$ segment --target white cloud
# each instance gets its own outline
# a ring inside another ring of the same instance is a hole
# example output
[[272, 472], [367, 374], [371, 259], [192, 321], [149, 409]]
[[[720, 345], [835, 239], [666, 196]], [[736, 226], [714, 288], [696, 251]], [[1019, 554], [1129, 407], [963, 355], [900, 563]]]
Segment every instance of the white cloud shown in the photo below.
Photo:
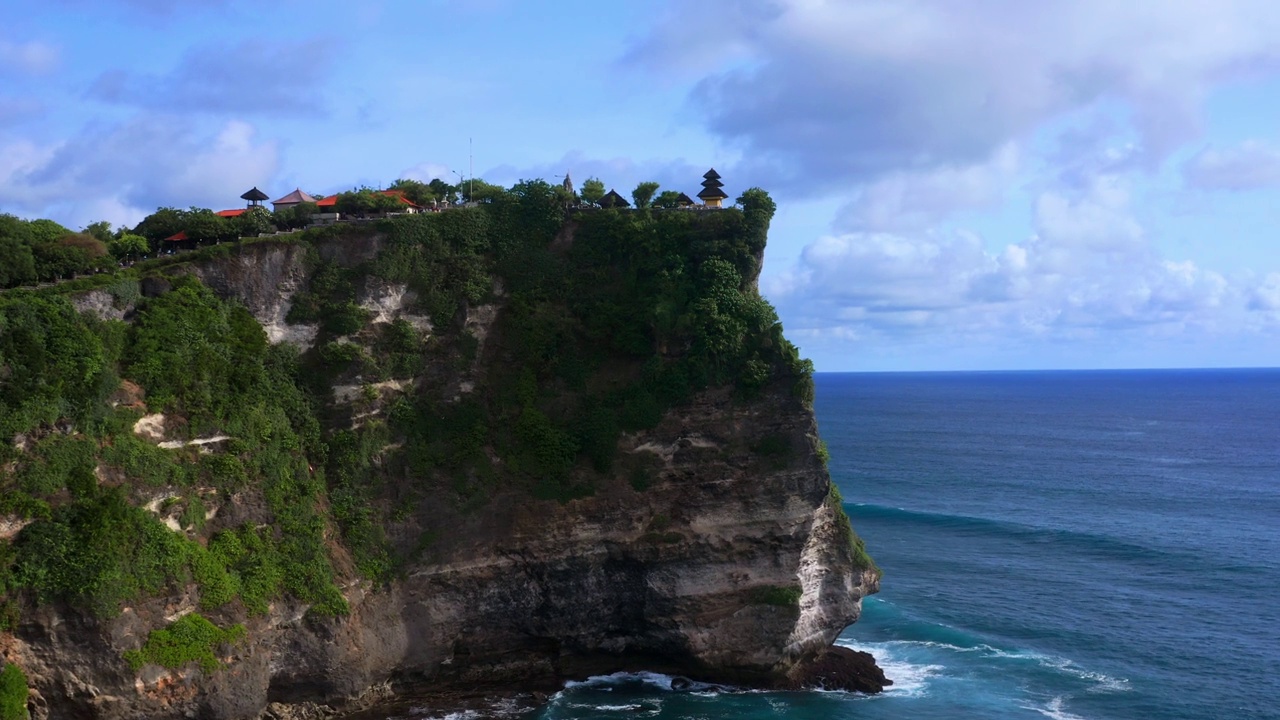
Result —
[[1238, 191], [1280, 186], [1280, 151], [1254, 139], [1234, 147], [1222, 149], [1207, 147], [1188, 160], [1183, 167], [1184, 178], [1188, 186], [1198, 189]]
[[50, 217], [75, 228], [100, 219], [132, 225], [160, 205], [224, 208], [239, 205], [238, 195], [253, 185], [265, 186], [279, 169], [279, 153], [276, 141], [258, 139], [254, 127], [245, 121], [230, 120], [207, 132], [187, 121], [166, 116], [144, 115], [115, 126], [90, 125], [74, 138], [56, 145], [42, 146], [19, 139], [0, 146], [0, 205], [27, 217]]
[[56, 69], [60, 60], [60, 51], [57, 46], [37, 41], [16, 42], [0, 39], [0, 71], [7, 69], [26, 75], [45, 75]]
[[1059, 0], [956, 3], [949, 0], [754, 0], [735, 11], [753, 22], [733, 22], [719, 5], [683, 5], [626, 56], [633, 61], [688, 66], [718, 54], [748, 58], [726, 69], [723, 62], [695, 65], [706, 72], [691, 97], [713, 133], [742, 147], [749, 164], [767, 165], [795, 191], [824, 192], [851, 182], [868, 182], [891, 174], [982, 164], [1004, 145], [1022, 138], [1046, 121], [1102, 101], [1123, 103], [1139, 133], [1143, 158], [1152, 163], [1200, 132], [1200, 105], [1212, 86], [1280, 64], [1280, 13], [1270, 0], [1162, 1]]
[[459, 179], [447, 165], [427, 161], [419, 163], [402, 171], [398, 177], [422, 182], [429, 182], [434, 179], [439, 179], [448, 183], [456, 183]]
[[888, 231], [925, 227], [934, 224], [958, 210], [993, 207], [1000, 202], [1020, 167], [1020, 152], [1016, 143], [1011, 142], [999, 147], [986, 162], [916, 171], [908, 170], [889, 173], [863, 186], [855, 199], [842, 208], [835, 222], [837, 227], [851, 230]]
[[988, 251], [976, 235], [955, 232], [849, 233], [823, 237], [806, 247], [794, 269], [764, 281], [763, 289], [801, 339], [822, 343], [848, 338], [884, 349], [924, 344], [944, 353], [991, 353], [986, 362], [998, 364], [996, 353], [1037, 343], [1132, 342], [1174, 337], [1217, 337], [1247, 330], [1247, 308], [1280, 308], [1280, 273], [1253, 287], [1188, 261], [1163, 258], [1130, 213], [1126, 188], [1116, 178], [1103, 176], [1075, 197], [1045, 192], [1036, 203], [1038, 232], [997, 252]]

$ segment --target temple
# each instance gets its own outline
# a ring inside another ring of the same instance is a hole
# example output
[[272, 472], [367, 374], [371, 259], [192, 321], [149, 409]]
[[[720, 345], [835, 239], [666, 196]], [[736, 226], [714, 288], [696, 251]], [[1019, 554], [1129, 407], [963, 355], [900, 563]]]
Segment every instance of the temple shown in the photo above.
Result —
[[704, 179], [702, 183], [703, 189], [697, 196], [702, 200], [705, 207], [712, 208], [718, 208], [722, 207], [722, 202], [728, 197], [721, 188], [723, 184], [720, 180], [720, 176], [713, 168], [703, 175]]
[[598, 204], [603, 208], [625, 208], [630, 206], [630, 203], [614, 189], [610, 189], [608, 193], [601, 198]]

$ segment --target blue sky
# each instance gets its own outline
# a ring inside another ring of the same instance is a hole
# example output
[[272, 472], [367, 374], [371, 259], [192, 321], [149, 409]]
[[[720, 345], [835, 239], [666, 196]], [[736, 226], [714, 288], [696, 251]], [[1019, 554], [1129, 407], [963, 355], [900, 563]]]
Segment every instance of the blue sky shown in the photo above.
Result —
[[316, 193], [468, 172], [470, 137], [476, 175], [505, 185], [524, 177], [598, 176], [624, 194], [644, 179], [692, 194], [707, 166], [720, 170], [731, 196], [756, 184], [779, 201], [761, 284], [794, 341], [826, 371], [1236, 366], [1280, 366], [1280, 6], [1268, 0], [974, 0], [745, 0], [721, 3], [438, 1], [48, 0], [0, 21], [0, 212], [55, 219], [76, 229], [98, 219], [131, 224], [161, 205], [231, 208], [252, 184], [278, 197], [298, 186]]

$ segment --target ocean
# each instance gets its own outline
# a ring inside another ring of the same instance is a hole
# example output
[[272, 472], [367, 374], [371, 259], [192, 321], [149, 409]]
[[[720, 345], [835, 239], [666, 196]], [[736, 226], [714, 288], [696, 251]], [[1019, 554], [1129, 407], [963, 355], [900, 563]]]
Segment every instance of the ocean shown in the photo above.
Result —
[[[1280, 423], [1280, 370], [818, 374], [816, 412], [848, 513], [884, 573], [881, 593], [864, 601], [864, 615], [837, 642], [874, 654], [895, 685], [879, 697], [829, 692], [745, 692], [706, 686], [675, 692], [662, 674], [631, 674], [573, 683], [528, 717], [549, 720], [577, 718], [840, 719], [1022, 718], [1175, 720], [1280, 718]], [[397, 717], [443, 717], [424, 708]], [[455, 719], [488, 715], [468, 710], [451, 714]]]

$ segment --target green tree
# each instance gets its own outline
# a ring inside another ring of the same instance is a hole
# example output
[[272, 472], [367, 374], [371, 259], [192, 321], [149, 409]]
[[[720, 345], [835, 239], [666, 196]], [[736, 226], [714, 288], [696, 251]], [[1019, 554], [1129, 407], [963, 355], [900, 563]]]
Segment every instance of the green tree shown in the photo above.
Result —
[[371, 214], [390, 212], [394, 212], [403, 208], [400, 202], [395, 198], [366, 187], [338, 194], [335, 210], [345, 216], [365, 217]]
[[89, 224], [84, 230], [85, 233], [94, 237], [100, 241], [109, 244], [115, 238], [116, 234], [112, 229], [111, 224], [107, 221], [103, 220]]
[[92, 236], [86, 234], [76, 233], [67, 235], [55, 241], [36, 245], [33, 251], [35, 258], [37, 275], [44, 279], [57, 279], [110, 266], [109, 254], [106, 245]]
[[108, 241], [107, 245], [111, 255], [118, 259], [131, 259], [139, 257], [150, 252], [150, 246], [148, 241], [145, 237], [129, 232], [124, 232], [119, 236]]
[[665, 209], [671, 209], [678, 208], [680, 204], [679, 200], [680, 196], [679, 192], [671, 190], [666, 190], [657, 195], [652, 204], [653, 207]]
[[655, 194], [660, 187], [659, 183], [651, 181], [646, 181], [638, 184], [632, 193], [632, 198], [637, 209], [644, 209], [649, 207]]
[[235, 229], [227, 219], [217, 215], [210, 210], [199, 208], [192, 208], [187, 214], [183, 228], [189, 239], [198, 243], [212, 242], [235, 239]]
[[461, 189], [464, 199], [468, 202], [491, 202], [506, 194], [506, 189], [501, 186], [488, 183], [478, 178], [473, 178], [461, 183]]
[[607, 193], [604, 184], [599, 178], [592, 177], [584, 181], [580, 193], [583, 200], [592, 205], [597, 205], [602, 197]]
[[[243, 214], [231, 219], [229, 223], [234, 230], [235, 235], [242, 237], [255, 237], [263, 233], [272, 233], [275, 228], [271, 212], [260, 206], [247, 209]], [[314, 208], [314, 203], [303, 203], [288, 210], [295, 211], [302, 205], [309, 205]]]
[[407, 199], [421, 207], [429, 207], [432, 201], [438, 199], [429, 184], [411, 179], [403, 178], [397, 180], [390, 185], [389, 189], [402, 191]]
[[51, 220], [45, 219], [38, 219], [27, 222], [31, 235], [31, 241], [34, 246], [44, 243], [52, 243], [70, 234], [70, 230]]
[[142, 220], [132, 231], [137, 234], [141, 235], [156, 245], [161, 241], [185, 229], [188, 211], [170, 207], [162, 207]]
[[16, 237], [0, 235], [0, 287], [10, 287], [34, 281], [37, 277], [35, 260], [30, 247]]
[[430, 180], [429, 187], [433, 195], [438, 199], [452, 203], [457, 201], [459, 190], [457, 186], [451, 185], [439, 178]]

